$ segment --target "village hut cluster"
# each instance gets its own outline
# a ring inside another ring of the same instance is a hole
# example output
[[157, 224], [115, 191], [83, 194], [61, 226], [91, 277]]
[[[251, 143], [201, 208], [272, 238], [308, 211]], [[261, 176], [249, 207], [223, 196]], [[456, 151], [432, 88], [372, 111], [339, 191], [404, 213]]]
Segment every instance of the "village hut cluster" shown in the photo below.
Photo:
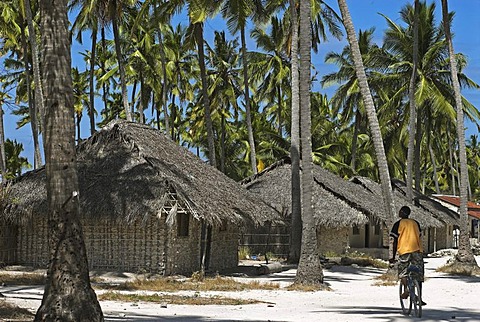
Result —
[[[272, 253], [286, 256], [288, 252], [291, 210], [291, 164], [288, 158], [279, 161], [255, 175], [237, 183], [206, 163], [187, 149], [179, 146], [160, 131], [143, 124], [120, 121], [111, 124], [77, 146], [77, 164], [79, 180], [81, 217], [90, 269], [154, 272], [165, 275], [194, 273], [204, 265], [206, 270], [215, 271], [238, 266], [238, 244], [251, 248], [252, 253]], [[387, 258], [386, 239], [389, 219], [385, 213], [379, 184], [361, 176], [346, 180], [318, 166], [314, 166], [314, 206], [319, 250], [320, 254], [333, 253], [342, 254], [355, 249], [380, 258]], [[18, 264], [45, 268], [48, 262], [48, 224], [45, 168], [23, 174], [7, 188], [0, 225], [0, 260], [3, 265]], [[415, 204], [411, 205], [413, 216], [424, 228], [424, 246], [427, 251], [452, 247], [452, 231], [458, 217], [457, 213], [415, 190]], [[396, 211], [407, 202], [404, 183], [393, 180]], [[257, 242], [256, 236], [267, 236], [267, 242]]]
[[[234, 267], [238, 264], [238, 243], [239, 227], [260, 225], [267, 221], [274, 221], [279, 217], [271, 207], [185, 148], [179, 146], [159, 131], [145, 125], [119, 121], [96, 133], [78, 146], [77, 156], [80, 196], [81, 219], [90, 268], [95, 269], [154, 272], [166, 275], [191, 273], [200, 270], [202, 260], [205, 256], [205, 269], [214, 271]], [[48, 260], [48, 235], [45, 168], [24, 174], [10, 187], [9, 201], [3, 213], [3, 232], [9, 231], [8, 242], [2, 240], [3, 254], [1, 259], [4, 264], [17, 264], [46, 267]]]

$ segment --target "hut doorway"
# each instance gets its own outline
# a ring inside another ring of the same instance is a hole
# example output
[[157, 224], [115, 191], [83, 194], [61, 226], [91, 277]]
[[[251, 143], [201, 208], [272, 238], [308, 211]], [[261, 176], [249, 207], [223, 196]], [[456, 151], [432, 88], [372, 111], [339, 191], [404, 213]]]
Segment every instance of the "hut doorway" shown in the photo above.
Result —
[[365, 242], [364, 246], [365, 248], [369, 248], [370, 246], [370, 226], [371, 225], [367, 224], [365, 226]]

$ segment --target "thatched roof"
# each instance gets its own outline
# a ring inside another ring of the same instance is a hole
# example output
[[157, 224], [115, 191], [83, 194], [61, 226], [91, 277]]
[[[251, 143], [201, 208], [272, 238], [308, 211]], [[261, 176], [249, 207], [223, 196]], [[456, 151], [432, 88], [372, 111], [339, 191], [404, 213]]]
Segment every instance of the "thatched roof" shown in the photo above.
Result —
[[[277, 220], [280, 216], [274, 210], [239, 184], [205, 162], [185, 148], [179, 146], [160, 131], [145, 125], [123, 121], [113, 123], [96, 133], [77, 147], [77, 165], [79, 181], [81, 212], [83, 216], [108, 218], [110, 220], [122, 220], [127, 222], [152, 215], [163, 216], [188, 209], [196, 219], [203, 219], [213, 225], [229, 222], [240, 224], [261, 224], [268, 220]], [[32, 216], [45, 215], [47, 211], [45, 168], [35, 171], [29, 172], [20, 177], [11, 187], [11, 202], [4, 211], [4, 217], [18, 223], [28, 221]]]
[[[424, 209], [432, 214], [432, 216], [436, 218], [445, 223], [452, 224], [457, 224], [460, 217], [458, 213], [451, 209], [445, 206], [440, 202], [434, 198], [423, 194], [417, 190], [413, 189], [413, 193], [414, 201], [415, 205]], [[406, 198], [406, 185], [403, 181], [396, 179], [392, 179], [392, 188]]]
[[[315, 164], [313, 170], [315, 186], [313, 190], [317, 223], [333, 227], [363, 224], [370, 218], [382, 222], [388, 222], [388, 216], [384, 209], [380, 185], [366, 178], [356, 177], [353, 181], [345, 180]], [[291, 189], [290, 185], [291, 175], [290, 158], [285, 158], [262, 171], [258, 174], [242, 181], [246, 185], [247, 189], [258, 194], [272, 206], [284, 213], [291, 213]], [[417, 219], [423, 227], [440, 227], [444, 224], [433, 217], [432, 214], [414, 205], [408, 205], [412, 208], [413, 218]], [[408, 204], [405, 199], [396, 194], [395, 198], [396, 212], [402, 206]], [[357, 183], [365, 181], [364, 185]]]
[[[291, 213], [291, 166], [289, 158], [277, 162], [256, 175], [242, 181], [248, 190], [260, 196], [273, 207], [286, 216]], [[341, 227], [364, 224], [368, 222], [368, 218], [361, 212], [347, 204], [346, 202], [336, 197], [317, 182], [313, 188], [314, 214], [317, 224], [329, 227]], [[315, 173], [317, 179], [319, 171], [316, 166]], [[340, 177], [336, 180], [342, 180]]]
[[[401, 193], [398, 189], [393, 189], [393, 193], [395, 208], [395, 215], [397, 215], [400, 208], [405, 205], [409, 206], [411, 209], [411, 215], [410, 217], [416, 220], [420, 223], [422, 227], [440, 227], [444, 226], [444, 222], [438, 219], [438, 216], [427, 209], [423, 207], [420, 207], [417, 203], [412, 204], [406, 199], [405, 194]], [[368, 178], [364, 177], [357, 176], [350, 179], [350, 182], [355, 184], [369, 192], [374, 198], [379, 205], [381, 205], [383, 212], [383, 202], [381, 185]], [[393, 181], [392, 184], [393, 187]]]

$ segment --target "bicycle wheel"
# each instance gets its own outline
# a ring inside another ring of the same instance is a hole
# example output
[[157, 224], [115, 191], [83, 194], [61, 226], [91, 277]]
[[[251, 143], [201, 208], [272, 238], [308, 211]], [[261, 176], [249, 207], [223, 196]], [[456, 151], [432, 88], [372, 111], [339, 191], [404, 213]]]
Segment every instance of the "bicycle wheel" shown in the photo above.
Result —
[[418, 281], [417, 280], [413, 280], [411, 285], [410, 294], [410, 298], [414, 300], [410, 301], [413, 302], [414, 312], [415, 316], [420, 318], [422, 315], [422, 299], [420, 285]]
[[402, 298], [402, 294], [406, 292], [408, 288], [408, 286], [403, 284], [400, 280], [399, 291], [399, 297], [402, 310], [403, 314], [408, 315], [410, 314], [412, 307], [412, 303], [411, 298], [409, 295], [406, 299]]

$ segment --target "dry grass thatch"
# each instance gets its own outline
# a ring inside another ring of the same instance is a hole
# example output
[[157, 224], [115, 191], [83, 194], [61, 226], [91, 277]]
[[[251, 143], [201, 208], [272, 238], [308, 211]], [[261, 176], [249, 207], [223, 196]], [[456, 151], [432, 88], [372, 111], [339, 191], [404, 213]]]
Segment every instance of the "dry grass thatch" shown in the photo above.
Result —
[[[385, 211], [380, 184], [376, 183], [369, 179], [361, 177], [355, 177], [351, 180], [346, 180], [324, 169], [318, 165], [314, 165], [314, 180], [316, 184], [313, 191], [317, 224], [333, 227], [360, 225], [365, 223], [371, 218], [380, 222], [385, 222], [389, 220]], [[284, 215], [291, 213], [291, 167], [289, 158], [285, 158], [272, 165], [256, 175], [241, 181], [247, 189], [259, 195], [271, 205]], [[417, 219], [423, 227], [441, 227], [444, 223], [435, 218], [434, 214], [421, 207], [411, 205], [413, 218]], [[397, 209], [408, 203], [404, 195], [397, 191], [394, 196]]]
[[[231, 222], [237, 224], [261, 224], [268, 220], [276, 220], [279, 216], [273, 209], [235, 182], [185, 148], [179, 146], [160, 131], [142, 124], [120, 121], [111, 124], [77, 146], [77, 165], [79, 181], [81, 213], [85, 216], [105, 218], [129, 222], [139, 218], [147, 218], [151, 215], [164, 216], [174, 213], [179, 209], [189, 210], [196, 219], [202, 219], [213, 225]], [[4, 212], [5, 219], [18, 224], [25, 224], [34, 216], [47, 214], [45, 168], [24, 174], [11, 187], [10, 202]]]
[[[445, 222], [439, 219], [437, 212], [432, 211], [432, 208], [421, 206], [417, 201], [420, 197], [424, 200], [431, 200], [428, 202], [434, 202], [431, 198], [416, 191], [414, 195], [415, 199], [413, 204], [407, 200], [405, 192], [399, 189], [398, 182], [400, 181], [393, 179], [392, 184], [394, 201], [396, 209], [396, 215], [402, 206], [407, 205], [410, 207], [412, 212], [410, 218], [417, 220], [423, 228], [431, 227], [435, 227], [439, 228], [444, 226]], [[376, 199], [378, 203], [383, 203], [382, 197], [382, 190], [380, 184], [375, 182], [370, 179], [363, 177], [357, 177], [352, 177], [351, 182], [363, 187], [363, 188], [371, 193]], [[442, 207], [445, 211], [449, 211], [448, 209], [435, 202], [435, 203]]]
[[[339, 181], [343, 181], [341, 178], [325, 177], [320, 167], [315, 167], [314, 173], [316, 185], [313, 188], [315, 216], [318, 225], [330, 227], [336, 227], [356, 225], [360, 225], [368, 222], [368, 218], [361, 212], [333, 194], [322, 185], [322, 180]], [[263, 170], [262, 172], [253, 177], [246, 179], [242, 182], [246, 186], [248, 190], [260, 196], [285, 216], [291, 212], [291, 167], [289, 159], [284, 159]], [[332, 184], [340, 184], [338, 182]]]

